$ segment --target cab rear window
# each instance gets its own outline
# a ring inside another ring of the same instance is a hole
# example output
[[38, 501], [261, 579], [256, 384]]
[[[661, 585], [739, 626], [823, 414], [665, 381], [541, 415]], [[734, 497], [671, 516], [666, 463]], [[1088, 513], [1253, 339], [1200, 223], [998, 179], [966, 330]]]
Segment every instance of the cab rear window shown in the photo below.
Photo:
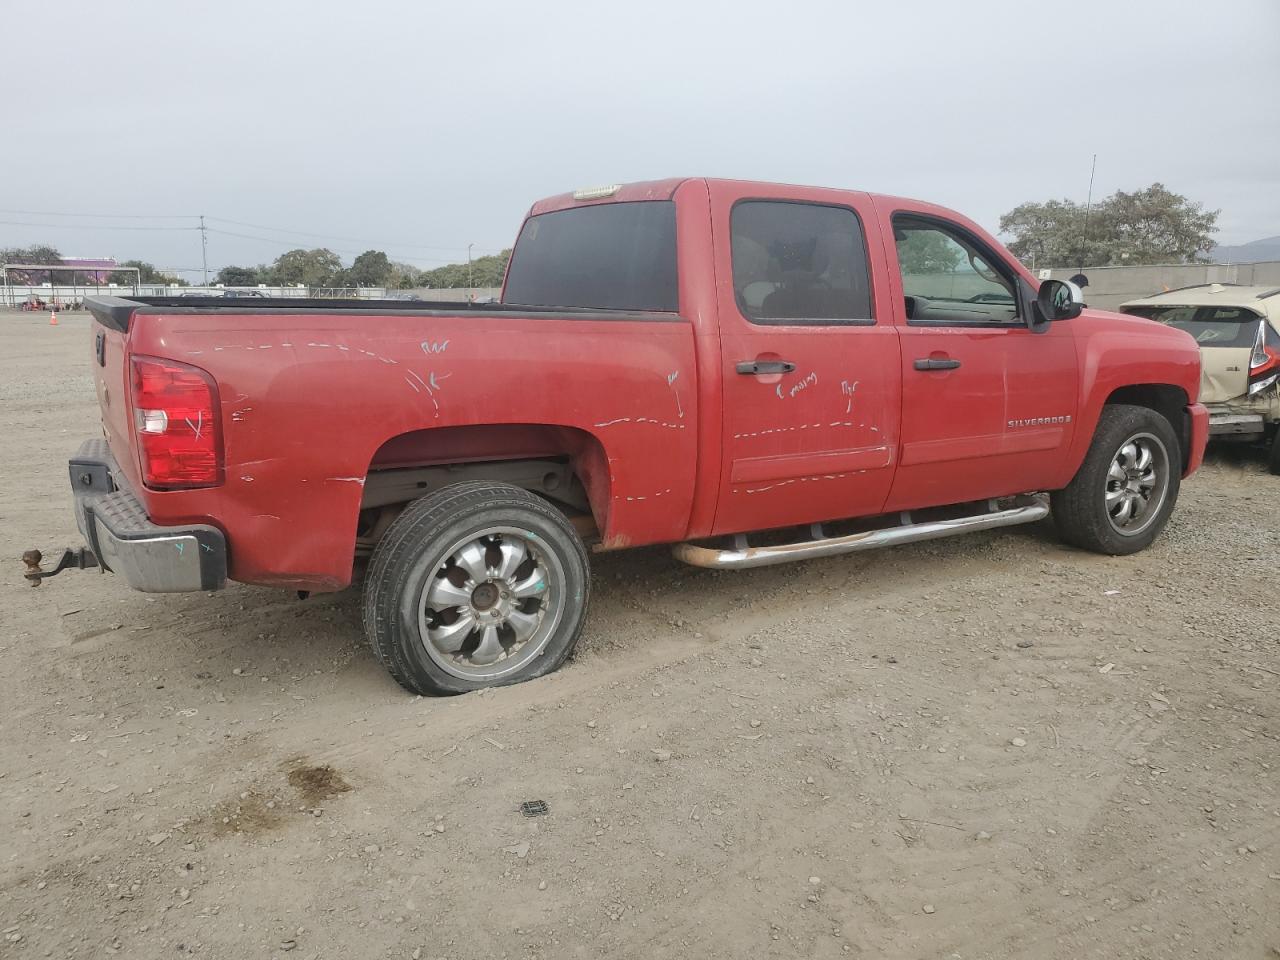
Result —
[[1212, 347], [1253, 347], [1257, 336], [1257, 324], [1262, 316], [1246, 308], [1214, 306], [1175, 306], [1159, 307], [1145, 306], [1128, 308], [1125, 312], [1134, 315], [1141, 316], [1186, 332], [1192, 335], [1201, 346]]
[[605, 204], [561, 210], [529, 218], [522, 229], [511, 258], [503, 299], [507, 303], [537, 306], [642, 311], [677, 312], [678, 304], [674, 202], [668, 201], [643, 201]]

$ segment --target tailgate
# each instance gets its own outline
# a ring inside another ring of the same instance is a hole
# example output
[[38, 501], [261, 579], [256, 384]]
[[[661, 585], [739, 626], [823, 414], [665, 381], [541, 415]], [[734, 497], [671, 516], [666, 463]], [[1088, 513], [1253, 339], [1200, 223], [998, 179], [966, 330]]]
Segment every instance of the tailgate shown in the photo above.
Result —
[[136, 304], [114, 298], [89, 298], [86, 305], [94, 317], [91, 344], [91, 367], [104, 433], [112, 454], [130, 481], [137, 488], [137, 460], [133, 446], [128, 359], [128, 342]]

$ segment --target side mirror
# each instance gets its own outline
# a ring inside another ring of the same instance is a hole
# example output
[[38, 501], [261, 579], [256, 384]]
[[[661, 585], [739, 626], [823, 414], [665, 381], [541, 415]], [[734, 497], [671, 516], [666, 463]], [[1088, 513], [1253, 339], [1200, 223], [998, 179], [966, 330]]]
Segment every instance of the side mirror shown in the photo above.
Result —
[[1056, 321], [1072, 319], [1080, 315], [1085, 305], [1082, 289], [1071, 281], [1055, 280], [1042, 281], [1036, 299], [1037, 309], [1044, 321]]

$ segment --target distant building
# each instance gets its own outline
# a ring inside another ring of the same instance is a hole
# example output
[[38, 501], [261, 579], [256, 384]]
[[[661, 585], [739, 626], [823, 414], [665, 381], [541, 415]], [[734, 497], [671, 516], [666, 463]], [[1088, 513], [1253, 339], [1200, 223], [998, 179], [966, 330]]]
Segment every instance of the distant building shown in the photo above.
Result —
[[118, 268], [118, 262], [112, 258], [85, 258], [63, 257], [54, 266], [60, 265], [63, 269], [51, 271], [45, 270], [27, 270], [12, 268], [7, 270], [8, 283], [15, 285], [38, 285], [42, 284], [65, 285], [85, 285], [109, 283], [112, 272]]
[[119, 266], [114, 258], [85, 258], [63, 257], [60, 262], [65, 266], [72, 268], [85, 268], [85, 282], [92, 283], [108, 283], [113, 270]]

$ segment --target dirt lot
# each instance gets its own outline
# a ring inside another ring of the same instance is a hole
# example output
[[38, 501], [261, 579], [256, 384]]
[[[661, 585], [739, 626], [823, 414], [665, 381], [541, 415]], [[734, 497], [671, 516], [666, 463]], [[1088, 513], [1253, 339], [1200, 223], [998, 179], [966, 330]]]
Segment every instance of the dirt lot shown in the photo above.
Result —
[[[1280, 955], [1280, 646], [1280, 485], [1253, 455], [1217, 456], [1189, 483], [1167, 534], [1145, 555], [1113, 560], [1060, 548], [1046, 525], [786, 568], [731, 574], [680, 567], [662, 549], [597, 558], [594, 612], [576, 659], [558, 675], [518, 687], [441, 701], [407, 697], [380, 669], [361, 638], [357, 590], [299, 602], [289, 593], [237, 586], [215, 595], [145, 596], [97, 573], [67, 573], [34, 590], [21, 581], [22, 550], [76, 544], [64, 460], [96, 427], [86, 316], [0, 315], [0, 527], [9, 575], [0, 579], [0, 927], [0, 957], [562, 958], [567, 957], [1275, 957]], [[549, 816], [522, 818], [520, 801], [545, 799]]]

